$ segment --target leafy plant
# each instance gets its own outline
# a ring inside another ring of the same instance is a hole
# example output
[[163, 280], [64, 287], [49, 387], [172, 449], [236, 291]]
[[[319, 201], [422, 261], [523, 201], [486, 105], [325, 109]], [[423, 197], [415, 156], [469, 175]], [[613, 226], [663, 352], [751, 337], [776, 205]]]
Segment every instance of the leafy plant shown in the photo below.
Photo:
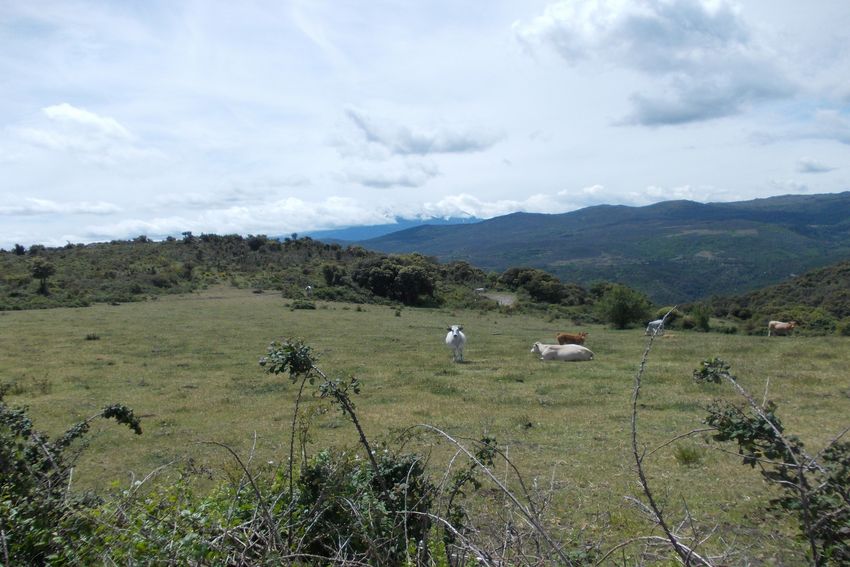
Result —
[[850, 442], [839, 442], [841, 434], [825, 447], [816, 458], [807, 454], [802, 443], [797, 437], [786, 434], [782, 423], [776, 414], [777, 407], [772, 401], [760, 406], [739, 386], [728, 365], [721, 362], [712, 366], [717, 371], [713, 374], [731, 382], [748, 401], [748, 410], [726, 402], [716, 402], [709, 406], [706, 423], [717, 430], [713, 437], [718, 442], [734, 441], [745, 465], [758, 468], [765, 479], [777, 485], [784, 493], [772, 502], [776, 507], [796, 515], [802, 534], [810, 544], [811, 561], [815, 565], [850, 564]]
[[76, 455], [68, 452], [71, 444], [87, 433], [93, 420], [99, 418], [113, 419], [128, 426], [137, 434], [142, 434], [141, 425], [131, 409], [119, 404], [111, 405], [84, 421], [77, 423], [54, 441], [35, 429], [26, 408], [10, 408], [3, 399], [6, 391], [4, 386], [0, 391], [0, 535], [3, 539], [0, 543], [5, 564], [35, 565], [55, 562], [84, 563], [77, 542], [92, 533], [94, 525], [86, 513], [97, 501], [85, 495], [78, 496], [69, 492], [71, 473]]
[[612, 324], [615, 328], [623, 329], [632, 324], [644, 320], [648, 313], [651, 304], [645, 295], [624, 285], [613, 284], [596, 303], [596, 309], [604, 320]]

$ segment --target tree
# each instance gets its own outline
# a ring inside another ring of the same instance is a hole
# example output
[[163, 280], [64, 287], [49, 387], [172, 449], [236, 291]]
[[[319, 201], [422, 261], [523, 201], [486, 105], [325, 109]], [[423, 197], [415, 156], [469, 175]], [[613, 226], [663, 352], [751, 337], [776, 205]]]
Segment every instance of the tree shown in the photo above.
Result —
[[651, 305], [649, 299], [642, 293], [620, 284], [615, 284], [610, 287], [596, 304], [597, 311], [602, 318], [610, 323], [617, 329], [623, 329], [633, 323], [640, 322], [646, 318]]
[[23, 256], [26, 252], [26, 248], [22, 245], [16, 243], [14, 247], [13, 251], [15, 255]]
[[418, 303], [421, 295], [433, 296], [435, 284], [433, 279], [426, 269], [420, 266], [408, 266], [399, 270], [395, 283], [396, 285], [397, 293], [404, 304], [409, 305], [414, 305]]
[[41, 257], [36, 257], [33, 261], [31, 267], [31, 275], [40, 281], [39, 292], [45, 295], [48, 293], [47, 282], [48, 278], [55, 274], [55, 266], [51, 263]]

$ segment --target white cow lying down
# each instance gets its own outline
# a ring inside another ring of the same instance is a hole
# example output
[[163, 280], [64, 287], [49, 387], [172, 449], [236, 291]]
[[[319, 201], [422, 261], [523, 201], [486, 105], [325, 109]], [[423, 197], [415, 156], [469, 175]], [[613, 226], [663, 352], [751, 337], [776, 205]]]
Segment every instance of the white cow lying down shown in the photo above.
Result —
[[540, 360], [578, 361], [588, 361], [593, 359], [594, 353], [584, 346], [572, 344], [560, 345], [552, 345], [535, 342], [530, 352], [540, 355]]

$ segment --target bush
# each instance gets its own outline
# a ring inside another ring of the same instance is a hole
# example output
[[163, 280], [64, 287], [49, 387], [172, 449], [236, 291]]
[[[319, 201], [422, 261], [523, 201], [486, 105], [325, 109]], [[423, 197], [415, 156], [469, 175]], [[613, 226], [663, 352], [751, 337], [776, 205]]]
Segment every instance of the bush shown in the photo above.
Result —
[[315, 310], [317, 306], [313, 302], [305, 300], [295, 299], [290, 305], [291, 310], [302, 309], [310, 309]]
[[620, 284], [613, 284], [604, 294], [596, 304], [596, 310], [604, 320], [612, 324], [615, 328], [623, 329], [632, 324], [645, 320], [649, 312], [650, 302], [644, 294]]
[[0, 527], [3, 531], [3, 563], [19, 565], [39, 565], [56, 562], [71, 564], [87, 564], [80, 556], [78, 543], [92, 533], [94, 524], [86, 513], [98, 502], [86, 495], [78, 496], [68, 493], [68, 482], [78, 451], [70, 451], [69, 447], [88, 432], [90, 422], [97, 417], [113, 418], [141, 434], [140, 422], [129, 408], [121, 405], [108, 406], [99, 413], [69, 429], [55, 441], [35, 430], [25, 408], [11, 408], [2, 400], [8, 388], [4, 385], [0, 390]]
[[690, 314], [693, 319], [694, 323], [696, 329], [706, 332], [710, 330], [710, 318], [713, 310], [707, 304], [697, 303], [691, 309]]

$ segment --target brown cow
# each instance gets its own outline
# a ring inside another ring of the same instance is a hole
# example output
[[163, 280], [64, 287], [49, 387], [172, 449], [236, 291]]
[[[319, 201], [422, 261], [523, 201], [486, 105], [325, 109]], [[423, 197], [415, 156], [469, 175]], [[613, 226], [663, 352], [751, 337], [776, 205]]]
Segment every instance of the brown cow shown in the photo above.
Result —
[[791, 332], [797, 325], [796, 321], [785, 322], [779, 321], [769, 321], [768, 326], [768, 336], [772, 336], [785, 335]]
[[588, 334], [587, 332], [582, 332], [577, 334], [567, 333], [559, 333], [555, 336], [559, 344], [559, 345], [570, 344], [574, 344], [583, 345]]

